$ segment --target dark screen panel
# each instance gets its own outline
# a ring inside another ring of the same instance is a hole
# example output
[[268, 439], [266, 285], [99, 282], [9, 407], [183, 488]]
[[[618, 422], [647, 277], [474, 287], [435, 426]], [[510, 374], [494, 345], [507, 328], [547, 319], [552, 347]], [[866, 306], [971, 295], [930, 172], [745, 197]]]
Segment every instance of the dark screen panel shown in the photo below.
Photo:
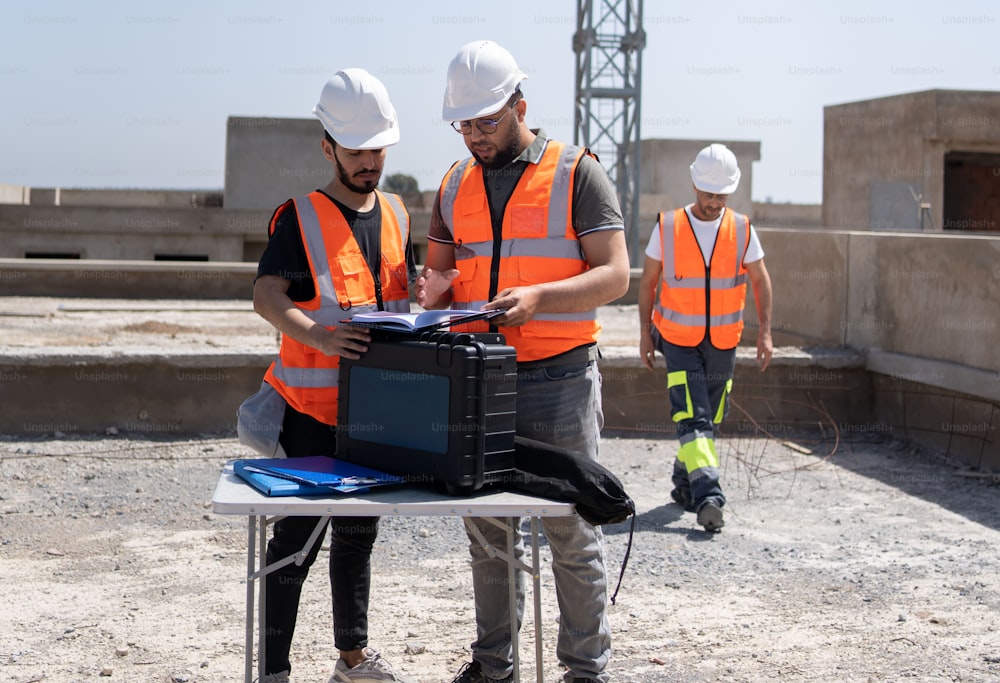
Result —
[[443, 454], [448, 452], [449, 424], [449, 403], [450, 381], [447, 376], [391, 369], [354, 366], [350, 368], [349, 387], [348, 424], [343, 426], [351, 439], [383, 445], [401, 447]]

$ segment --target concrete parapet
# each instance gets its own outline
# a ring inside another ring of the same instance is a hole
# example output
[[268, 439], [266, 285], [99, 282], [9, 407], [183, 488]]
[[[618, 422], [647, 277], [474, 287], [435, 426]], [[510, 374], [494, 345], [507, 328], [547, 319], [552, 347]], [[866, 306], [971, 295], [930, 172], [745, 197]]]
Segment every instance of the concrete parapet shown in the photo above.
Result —
[[[845, 425], [871, 422], [870, 378], [865, 369], [863, 356], [849, 349], [807, 349], [784, 347], [777, 349], [771, 367], [762, 374], [756, 365], [754, 348], [738, 347], [730, 411], [723, 424], [723, 430], [774, 434], [809, 427], [818, 427], [831, 433]], [[634, 348], [613, 347], [605, 350], [600, 364], [603, 381], [605, 429], [617, 432], [674, 435], [674, 424], [670, 418], [666, 382], [666, 371], [659, 356], [659, 366], [652, 372], [645, 368]]]
[[[233, 433], [237, 406], [257, 389], [274, 353], [220, 348], [213, 352], [77, 348], [10, 350], [0, 353], [0, 389], [6, 398], [0, 417], [0, 432], [42, 437], [57, 432], [69, 434], [102, 433], [109, 429], [155, 437], [208, 433]], [[771, 367], [763, 374], [757, 369], [752, 347], [739, 348], [730, 411], [722, 425], [722, 433], [782, 439], [809, 427], [826, 435], [872, 435], [918, 442], [958, 463], [982, 469], [1000, 470], [1000, 407], [996, 402], [907, 379], [902, 375], [871, 372], [863, 355], [848, 349], [805, 349], [789, 347], [778, 348]], [[651, 372], [641, 365], [635, 346], [605, 346], [600, 364], [606, 433], [664, 437], [673, 449], [674, 426], [670, 418], [663, 364]]]
[[85, 260], [41, 259], [0, 259], [0, 290], [6, 296], [84, 296], [96, 298], [134, 298], [157, 299], [175, 298], [196, 299], [251, 299], [256, 264], [240, 262], [217, 263], [164, 261]]
[[258, 388], [271, 356], [264, 354], [165, 354], [161, 353], [89, 354], [83, 353], [0, 356], [0, 383], [6, 396], [16, 396], [17, 400], [5, 400], [0, 416], [0, 432], [38, 436], [60, 432], [69, 434], [103, 433], [109, 429], [155, 437], [203, 433], [232, 432], [235, 428], [235, 412], [240, 402]]
[[83, 206], [107, 208], [195, 208], [209, 206], [222, 206], [222, 192], [206, 190], [151, 190], [127, 189], [47, 188], [27, 187], [25, 201], [13, 202], [35, 206]]
[[61, 258], [155, 260], [169, 256], [193, 260], [222, 261], [256, 261], [266, 239], [270, 211], [228, 210], [214, 208], [43, 206], [0, 205], [0, 258], [15, 258], [60, 254]]
[[[118, 349], [66, 348], [29, 350], [0, 354], [0, 378], [5, 394], [19, 396], [0, 415], [0, 431], [11, 433], [101, 432], [110, 427], [126, 432], [142, 432], [157, 436], [234, 430], [236, 407], [257, 388], [274, 353], [235, 352], [223, 349], [216, 353]], [[734, 386], [733, 409], [726, 421], [726, 429], [779, 431], [805, 425], [839, 425], [869, 418], [867, 377], [858, 355], [845, 351], [808, 351], [780, 348], [773, 367], [762, 375], [753, 363], [752, 349], [740, 349]], [[674, 429], [668, 415], [664, 367], [651, 372], [642, 366], [632, 347], [607, 347], [601, 361], [606, 431], [671, 435]]]
[[[982, 470], [1000, 472], [1000, 403], [936, 386], [925, 382], [905, 379], [903, 375], [872, 373], [872, 401], [874, 410], [887, 434], [909, 441], [920, 443], [951, 461]], [[993, 385], [1000, 384], [996, 378]]]
[[7, 184], [0, 184], [0, 204], [13, 204], [18, 205], [29, 204], [30, 198], [31, 188], [27, 186]]

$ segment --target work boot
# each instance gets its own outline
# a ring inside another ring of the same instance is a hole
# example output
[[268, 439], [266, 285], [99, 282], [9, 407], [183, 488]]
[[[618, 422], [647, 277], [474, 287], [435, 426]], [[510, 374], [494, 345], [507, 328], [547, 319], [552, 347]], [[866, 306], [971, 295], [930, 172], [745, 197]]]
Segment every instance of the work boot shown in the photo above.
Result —
[[289, 670], [274, 673], [266, 674], [261, 678], [259, 679], [258, 683], [289, 683]]
[[687, 512], [694, 512], [695, 510], [693, 506], [690, 491], [685, 489], [675, 488], [671, 491], [671, 497], [674, 502], [679, 505]]
[[721, 507], [713, 501], [708, 501], [699, 508], [697, 515], [697, 521], [699, 525], [703, 526], [706, 531], [711, 532], [720, 532], [724, 525], [723, 513]]
[[475, 660], [464, 665], [452, 683], [512, 683], [513, 679], [512, 674], [504, 678], [498, 679], [491, 678], [487, 676], [482, 672], [480, 663]]

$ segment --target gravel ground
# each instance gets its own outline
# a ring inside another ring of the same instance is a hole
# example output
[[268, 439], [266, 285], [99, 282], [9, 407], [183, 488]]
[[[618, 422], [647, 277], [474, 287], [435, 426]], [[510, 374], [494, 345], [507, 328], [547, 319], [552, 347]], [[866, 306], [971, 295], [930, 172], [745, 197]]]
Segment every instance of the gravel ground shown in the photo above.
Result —
[[[788, 434], [778, 438], [739, 434], [720, 439], [728, 501], [724, 532], [709, 535], [668, 499], [672, 441], [605, 436], [602, 459], [621, 478], [639, 507], [630, 557], [617, 603], [609, 608], [614, 642], [613, 681], [636, 683], [670, 681], [1000, 681], [1000, 490], [998, 479], [959, 470], [904, 444]], [[225, 460], [251, 455], [229, 435], [211, 436], [181, 441], [147, 441], [105, 436], [21, 440], [0, 437], [0, 681], [236, 682], [242, 680], [245, 540], [245, 519], [213, 514], [210, 500]], [[459, 520], [451, 518], [385, 518], [376, 552], [371, 640], [398, 668], [421, 682], [449, 681], [466, 657], [475, 626], [465, 537]], [[328, 680], [332, 665], [328, 584], [318, 569], [306, 585], [293, 654], [295, 682]], [[553, 645], [557, 618], [550, 570], [542, 567], [546, 682], [559, 680]], [[627, 523], [605, 527], [610, 574], [617, 579], [629, 536]], [[532, 621], [530, 610], [523, 630], [523, 680], [533, 679]]]

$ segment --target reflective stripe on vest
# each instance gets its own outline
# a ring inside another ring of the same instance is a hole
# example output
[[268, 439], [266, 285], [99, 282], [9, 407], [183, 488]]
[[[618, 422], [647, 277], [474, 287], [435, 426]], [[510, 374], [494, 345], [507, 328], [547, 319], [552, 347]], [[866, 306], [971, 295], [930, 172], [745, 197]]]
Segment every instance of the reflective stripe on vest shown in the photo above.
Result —
[[[572, 197], [574, 172], [585, 150], [549, 140], [539, 162], [527, 166], [506, 205], [501, 234], [498, 292], [509, 287], [561, 280], [586, 271], [588, 266], [572, 225]], [[451, 232], [455, 248], [456, 266], [461, 273], [453, 282], [453, 307], [477, 310], [488, 301], [490, 272], [494, 269], [494, 236], [481, 166], [470, 158], [455, 164], [442, 182], [440, 205], [442, 219]], [[599, 329], [596, 309], [578, 312], [540, 313], [523, 326], [497, 328], [517, 350], [519, 362], [546, 358], [596, 340]], [[484, 323], [454, 328], [466, 331], [487, 329]]]
[[[661, 212], [658, 221], [661, 238], [662, 260], [662, 277], [659, 300], [653, 314], [654, 323], [665, 340], [681, 346], [696, 346], [704, 340], [707, 329], [713, 346], [722, 349], [734, 348], [739, 343], [743, 326], [743, 314], [748, 276], [742, 261], [749, 244], [750, 224], [746, 216], [726, 209], [709, 259], [710, 267], [706, 274], [704, 258], [684, 208], [669, 212]], [[710, 308], [706, 311], [706, 297]]]
[[[361, 312], [370, 312], [378, 309], [374, 280], [349, 225], [337, 206], [321, 193], [316, 192], [291, 200], [297, 213], [300, 232], [315, 284], [316, 294], [310, 301], [294, 302], [299, 311], [318, 324], [331, 328]], [[339, 370], [339, 356], [328, 356], [283, 334], [278, 357], [267, 370], [265, 377], [293, 408], [329, 425], [336, 425]], [[380, 272], [384, 309], [396, 312], [409, 312], [408, 276], [405, 248], [409, 231], [409, 218], [399, 197], [375, 192], [382, 212]], [[272, 230], [279, 214], [279, 209], [272, 220]], [[336, 285], [349, 282], [346, 269], [350, 269], [350, 284]]]
[[274, 361], [274, 376], [280, 378], [284, 385], [289, 387], [310, 388], [320, 388], [337, 386], [339, 378], [339, 368], [315, 368], [285, 367], [280, 357]]
[[[294, 198], [304, 243], [314, 275], [317, 290], [319, 315], [309, 315], [311, 319], [325, 326], [331, 326], [358, 313], [377, 310], [377, 304], [356, 304], [347, 298], [345, 306], [339, 299], [330, 270], [328, 251], [320, 221], [312, 200], [311, 196]], [[382, 199], [383, 221], [385, 226], [385, 209], [389, 208], [394, 219], [390, 224], [396, 227], [404, 252], [409, 229], [409, 217], [400, 199], [395, 195], [388, 195], [377, 192], [377, 197]], [[408, 287], [401, 298], [398, 289], [387, 286], [393, 284], [383, 282], [383, 303], [386, 310], [397, 312], [409, 312]], [[320, 201], [329, 201], [322, 193]], [[373, 289], [369, 298], [375, 298]], [[322, 311], [328, 311], [330, 315], [323, 315]]]

